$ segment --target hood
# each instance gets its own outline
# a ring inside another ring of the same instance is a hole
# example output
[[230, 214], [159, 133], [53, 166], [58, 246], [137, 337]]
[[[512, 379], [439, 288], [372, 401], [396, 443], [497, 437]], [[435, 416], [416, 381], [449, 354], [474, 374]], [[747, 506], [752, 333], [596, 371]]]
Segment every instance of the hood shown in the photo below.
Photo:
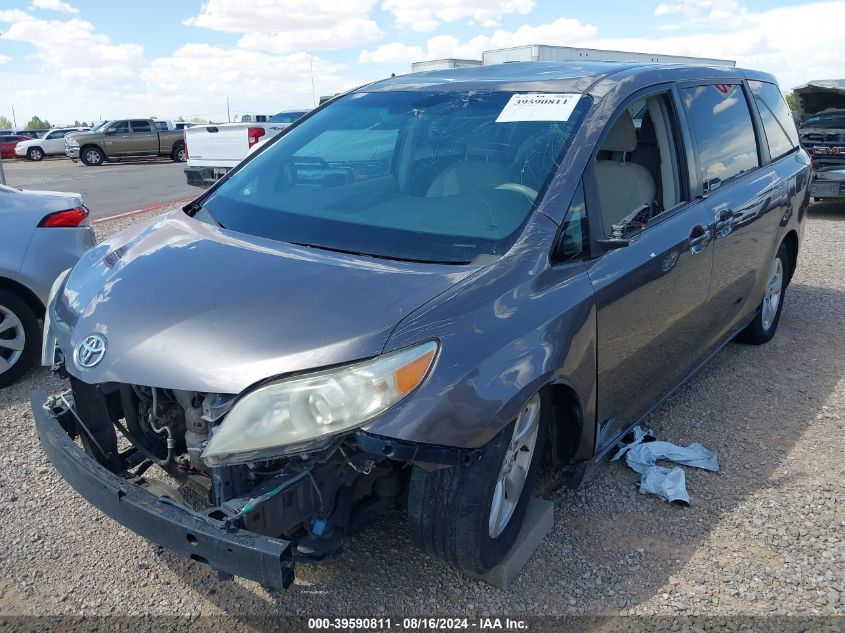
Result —
[[[472, 267], [408, 263], [334, 253], [257, 238], [207, 225], [178, 211], [112, 238], [87, 253], [69, 275], [60, 298], [53, 307], [54, 332], [65, 354], [68, 372], [89, 383], [112, 381], [202, 392], [235, 393], [267, 377], [352, 361], [380, 354], [394, 326], [405, 316], [477, 269]], [[89, 370], [76, 365], [72, 353], [85, 337], [95, 332], [105, 338], [107, 348], [101, 362]]]
[[845, 79], [834, 79], [832, 80], [815, 80], [795, 88], [794, 92], [798, 99], [799, 107], [799, 117], [802, 122], [813, 115], [845, 108]]

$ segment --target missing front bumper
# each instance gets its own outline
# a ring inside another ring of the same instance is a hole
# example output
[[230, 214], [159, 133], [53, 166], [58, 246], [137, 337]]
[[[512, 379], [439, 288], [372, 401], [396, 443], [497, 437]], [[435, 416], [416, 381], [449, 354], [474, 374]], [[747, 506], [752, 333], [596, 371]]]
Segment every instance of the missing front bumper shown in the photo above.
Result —
[[56, 469], [69, 484], [90, 503], [113, 519], [156, 544], [210, 566], [224, 573], [252, 579], [267, 587], [286, 588], [293, 582], [294, 574], [289, 542], [237, 528], [224, 529], [223, 522], [197, 514], [185, 507], [153, 495], [145, 489], [114, 474], [99, 464], [74, 443], [62, 428], [58, 420], [42, 407], [48, 396], [43, 390], [31, 393], [30, 400], [38, 434], [44, 451]]

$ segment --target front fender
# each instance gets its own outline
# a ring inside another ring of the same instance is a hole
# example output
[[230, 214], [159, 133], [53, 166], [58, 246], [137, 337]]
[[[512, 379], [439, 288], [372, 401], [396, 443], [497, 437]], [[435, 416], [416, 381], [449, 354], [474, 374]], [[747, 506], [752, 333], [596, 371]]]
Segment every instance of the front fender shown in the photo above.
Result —
[[427, 380], [411, 397], [367, 427], [368, 432], [407, 441], [461, 448], [480, 448], [515, 417], [529, 397], [549, 382], [567, 382], [579, 396], [586, 424], [592, 426], [595, 418], [595, 387], [596, 365], [595, 340], [595, 306], [592, 286], [581, 262], [549, 268], [546, 249], [539, 248], [499, 260], [480, 274], [464, 281], [433, 304], [421, 309], [399, 324], [386, 345], [390, 350], [434, 336], [442, 345], [437, 361]]

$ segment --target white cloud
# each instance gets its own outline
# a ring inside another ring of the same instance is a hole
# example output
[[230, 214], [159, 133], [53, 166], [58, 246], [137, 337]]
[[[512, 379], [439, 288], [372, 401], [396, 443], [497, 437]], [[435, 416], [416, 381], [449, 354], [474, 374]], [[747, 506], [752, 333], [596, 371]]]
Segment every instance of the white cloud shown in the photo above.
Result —
[[31, 9], [39, 9], [55, 11], [64, 13], [75, 14], [80, 11], [78, 9], [61, 0], [32, 0]]
[[455, 22], [461, 20], [471, 20], [485, 25], [496, 24], [506, 14], [520, 14], [525, 15], [531, 12], [535, 5], [534, 0], [464, 0], [460, 2], [453, 0], [383, 0], [382, 9], [392, 14], [398, 25], [407, 27], [415, 31], [426, 32], [435, 30], [443, 22]]
[[441, 35], [430, 38], [425, 47], [409, 46], [396, 42], [384, 45], [372, 51], [361, 51], [359, 62], [394, 63], [432, 59], [453, 58], [480, 59], [484, 50], [530, 44], [572, 45], [575, 41], [582, 41], [596, 35], [597, 31], [595, 26], [583, 23], [575, 19], [561, 18], [551, 23], [537, 26], [524, 25], [513, 31], [499, 29], [488, 35], [478, 35], [464, 42], [451, 35]]
[[253, 0], [247, 3], [237, 0], [208, 0], [201, 8], [199, 15], [186, 19], [185, 24], [224, 32], [243, 33], [290, 33], [302, 29], [332, 28], [348, 20], [356, 18], [366, 18], [377, 0]]
[[336, 50], [354, 47], [364, 42], [381, 39], [385, 34], [374, 21], [362, 18], [353, 18], [327, 28], [304, 29], [285, 33], [267, 33], [257, 32], [244, 34], [238, 42], [238, 47], [247, 50], [262, 51], [275, 54], [280, 54], [305, 50]]
[[11, 57], [4, 55], [0, 55], [0, 64], [4, 64], [9, 62], [13, 59]]
[[[91, 23], [75, 18], [65, 21], [41, 20], [22, 12], [13, 10], [0, 13], [0, 22], [12, 22], [2, 33], [2, 39], [28, 43], [36, 48], [35, 56], [44, 67], [65, 77], [96, 77], [103, 80], [132, 77], [135, 70], [143, 64], [143, 47], [136, 44], [114, 44], [107, 35], [97, 33]], [[67, 37], [70, 32], [74, 37]]]
[[724, 17], [740, 12], [742, 10], [738, 0], [681, 0], [677, 2], [662, 2], [655, 7], [654, 15], [660, 17], [673, 14], [678, 14], [688, 18], [695, 18], [706, 16], [715, 18]]

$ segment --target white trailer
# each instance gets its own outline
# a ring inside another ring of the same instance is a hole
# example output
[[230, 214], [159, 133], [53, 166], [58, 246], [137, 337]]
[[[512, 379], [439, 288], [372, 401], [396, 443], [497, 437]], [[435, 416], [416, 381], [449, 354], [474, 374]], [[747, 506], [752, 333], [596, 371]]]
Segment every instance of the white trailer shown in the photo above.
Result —
[[736, 62], [732, 60], [622, 51], [618, 51], [547, 45], [526, 45], [514, 47], [484, 51], [482, 55], [483, 65], [487, 65], [511, 62], [534, 61], [598, 61], [639, 62], [663, 64], [687, 64], [729, 66], [735, 66]]

